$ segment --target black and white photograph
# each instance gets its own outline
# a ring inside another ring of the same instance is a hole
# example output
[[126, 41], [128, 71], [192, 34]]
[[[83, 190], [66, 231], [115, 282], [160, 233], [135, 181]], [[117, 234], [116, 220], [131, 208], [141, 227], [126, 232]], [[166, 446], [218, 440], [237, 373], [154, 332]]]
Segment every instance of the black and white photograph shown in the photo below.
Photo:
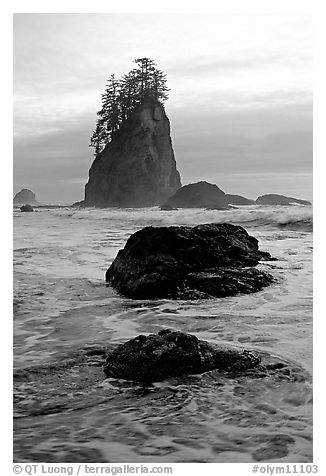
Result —
[[195, 13], [177, 13], [35, 13], [13, 13], [13, 462], [22, 470], [31, 464], [46, 463], [62, 469], [60, 464], [122, 465], [122, 473], [144, 472], [149, 463], [154, 473], [173, 474], [174, 463], [248, 463], [248, 474], [262, 474], [279, 463], [291, 473], [315, 473], [313, 437], [313, 26], [310, 14]]

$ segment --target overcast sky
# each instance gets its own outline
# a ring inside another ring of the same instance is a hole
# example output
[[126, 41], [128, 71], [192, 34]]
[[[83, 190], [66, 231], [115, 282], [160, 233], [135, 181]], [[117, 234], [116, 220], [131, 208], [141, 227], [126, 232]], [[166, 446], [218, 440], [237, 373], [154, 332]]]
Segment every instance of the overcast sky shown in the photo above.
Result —
[[166, 72], [171, 95], [166, 104], [166, 111], [171, 123], [173, 147], [183, 184], [203, 180], [215, 183], [227, 193], [237, 193], [253, 198], [265, 193], [277, 193], [312, 199], [312, 26], [310, 17], [265, 15], [169, 14], [15, 14], [14, 20], [14, 193], [23, 188], [32, 188], [38, 201], [45, 203], [70, 203], [82, 199], [94, 151], [88, 146], [107, 78], [113, 73], [119, 76], [133, 68], [133, 59], [146, 56], [156, 61], [158, 68]]

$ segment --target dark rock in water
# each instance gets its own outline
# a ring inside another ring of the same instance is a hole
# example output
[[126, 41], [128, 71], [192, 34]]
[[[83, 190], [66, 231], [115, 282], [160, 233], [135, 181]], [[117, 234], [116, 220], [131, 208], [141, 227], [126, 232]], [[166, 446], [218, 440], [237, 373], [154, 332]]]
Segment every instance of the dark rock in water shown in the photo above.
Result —
[[238, 207], [232, 205], [228, 205], [228, 207], [227, 208], [219, 206], [218, 207], [214, 206], [216, 207], [207, 207], [206, 210], [224, 210], [237, 209]]
[[179, 209], [175, 208], [168, 204], [165, 204], [161, 206], [160, 209], [162, 211], [166, 211], [177, 210]]
[[84, 200], [76, 202], [75, 202], [70, 206], [75, 207], [84, 207], [88, 206], [86, 205]]
[[226, 194], [228, 204], [233, 205], [250, 205], [255, 204], [255, 201], [251, 199], [246, 198], [240, 195]]
[[287, 205], [296, 204], [307, 205], [311, 205], [311, 202], [304, 200], [294, 198], [276, 194], [266, 194], [268, 195], [259, 196], [256, 201], [257, 204], [268, 205]]
[[121, 378], [134, 381], [149, 382], [161, 381], [167, 378], [193, 373], [194, 374], [216, 369], [228, 372], [240, 373], [258, 366], [261, 361], [260, 357], [246, 350], [242, 351], [216, 347], [205, 341], [199, 340], [196, 336], [166, 329], [156, 334], [152, 334], [147, 336], [141, 335], [120, 345], [107, 355], [105, 367], [105, 372], [108, 377]]
[[21, 212], [32, 212], [34, 211], [33, 207], [29, 204], [25, 204], [27, 205], [22, 205], [24, 206], [20, 207]]
[[284, 434], [268, 435], [268, 436], [264, 435], [258, 435], [255, 437], [251, 437], [258, 445], [264, 443], [264, 445], [254, 451], [252, 455], [255, 461], [264, 461], [272, 459], [279, 459], [284, 457], [288, 455], [289, 451], [288, 446], [295, 444], [295, 440], [292, 436]]
[[115, 259], [106, 273], [106, 281], [124, 295], [136, 299], [170, 298], [179, 299], [193, 299], [232, 296], [238, 293], [251, 293], [262, 289], [273, 281], [272, 276], [262, 271], [250, 267], [257, 265], [260, 260], [274, 260], [269, 253], [263, 252], [258, 249], [258, 240], [248, 234], [244, 228], [225, 223], [221, 224], [214, 223], [190, 227], [183, 226], [159, 227], [147, 227], [133, 234], [128, 240], [123, 250], [119, 251]]
[[226, 194], [216, 185], [203, 181], [183, 186], [162, 205], [181, 208], [211, 208], [223, 210], [229, 209]]
[[94, 161], [89, 172], [89, 179], [85, 189], [85, 199], [82, 206], [111, 207], [143, 207], [159, 205], [181, 187], [180, 176], [177, 170], [170, 134], [170, 125], [169, 120], [161, 103], [157, 102], [146, 102], [139, 107], [115, 134], [112, 139]]
[[13, 201], [14, 205], [22, 205], [27, 204], [34, 205], [38, 205], [38, 203], [36, 200], [35, 195], [31, 190], [27, 189], [23, 189], [15, 195]]

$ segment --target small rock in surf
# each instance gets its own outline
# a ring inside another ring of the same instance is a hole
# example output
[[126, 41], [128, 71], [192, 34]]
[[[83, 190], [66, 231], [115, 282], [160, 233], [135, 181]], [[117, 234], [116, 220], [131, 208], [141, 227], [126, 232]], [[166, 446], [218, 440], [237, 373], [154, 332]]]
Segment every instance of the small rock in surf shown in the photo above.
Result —
[[199, 340], [196, 336], [178, 331], [172, 331], [166, 328], [157, 334], [141, 335], [120, 345], [107, 355], [105, 373], [109, 377], [120, 378], [142, 382], [153, 382], [188, 374], [196, 374], [215, 369], [227, 372], [240, 373], [259, 366], [261, 359], [258, 355], [245, 350], [244, 351], [229, 349], [223, 347], [219, 348], [205, 341]]
[[34, 211], [33, 207], [29, 204], [27, 204], [20, 207], [21, 212], [32, 212]]

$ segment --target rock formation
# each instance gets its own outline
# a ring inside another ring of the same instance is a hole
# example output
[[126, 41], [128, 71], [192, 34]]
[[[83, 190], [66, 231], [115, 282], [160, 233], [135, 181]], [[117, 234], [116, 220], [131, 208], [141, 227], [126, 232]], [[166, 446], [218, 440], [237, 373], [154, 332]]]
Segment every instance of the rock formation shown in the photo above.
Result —
[[259, 196], [256, 201], [257, 204], [266, 205], [287, 205], [296, 204], [307, 205], [311, 205], [311, 202], [304, 200], [294, 198], [276, 194], [265, 194], [267, 195]]
[[233, 205], [240, 205], [238, 206], [246, 205], [250, 205], [255, 204], [255, 201], [244, 197], [240, 195], [226, 194], [228, 204]]
[[180, 208], [202, 208], [219, 209], [223, 210], [229, 208], [226, 194], [216, 185], [204, 181], [203, 181], [192, 184], [186, 185], [181, 188], [163, 204], [164, 207], [168, 206]]
[[136, 299], [168, 298], [177, 299], [193, 299], [232, 296], [241, 293], [251, 293], [262, 289], [273, 281], [273, 276], [253, 268], [261, 260], [273, 260], [269, 253], [259, 251], [257, 239], [249, 235], [243, 227], [229, 224], [217, 224], [213, 223], [191, 227], [182, 226], [160, 227], [147, 227], [131, 235], [123, 249], [118, 254], [106, 273], [106, 281], [125, 296]]
[[115, 134], [113, 138], [95, 159], [89, 171], [89, 180], [85, 187], [85, 201], [78, 205], [104, 207], [143, 207], [159, 205], [181, 187], [180, 176], [177, 170], [170, 134], [170, 125], [169, 120], [161, 103], [154, 101], [141, 104]]
[[217, 369], [224, 372], [241, 373], [258, 366], [261, 361], [259, 356], [245, 350], [239, 351], [222, 347], [219, 348], [205, 341], [199, 340], [196, 336], [166, 329], [156, 334], [152, 334], [147, 336], [141, 335], [121, 345], [107, 355], [105, 370], [106, 376], [151, 383], [149, 382], [161, 381], [167, 378], [192, 373], [202, 373], [206, 371]]
[[13, 201], [14, 205], [22, 205], [27, 204], [34, 205], [38, 205], [38, 203], [36, 200], [35, 195], [31, 190], [27, 189], [23, 189], [15, 195]]

